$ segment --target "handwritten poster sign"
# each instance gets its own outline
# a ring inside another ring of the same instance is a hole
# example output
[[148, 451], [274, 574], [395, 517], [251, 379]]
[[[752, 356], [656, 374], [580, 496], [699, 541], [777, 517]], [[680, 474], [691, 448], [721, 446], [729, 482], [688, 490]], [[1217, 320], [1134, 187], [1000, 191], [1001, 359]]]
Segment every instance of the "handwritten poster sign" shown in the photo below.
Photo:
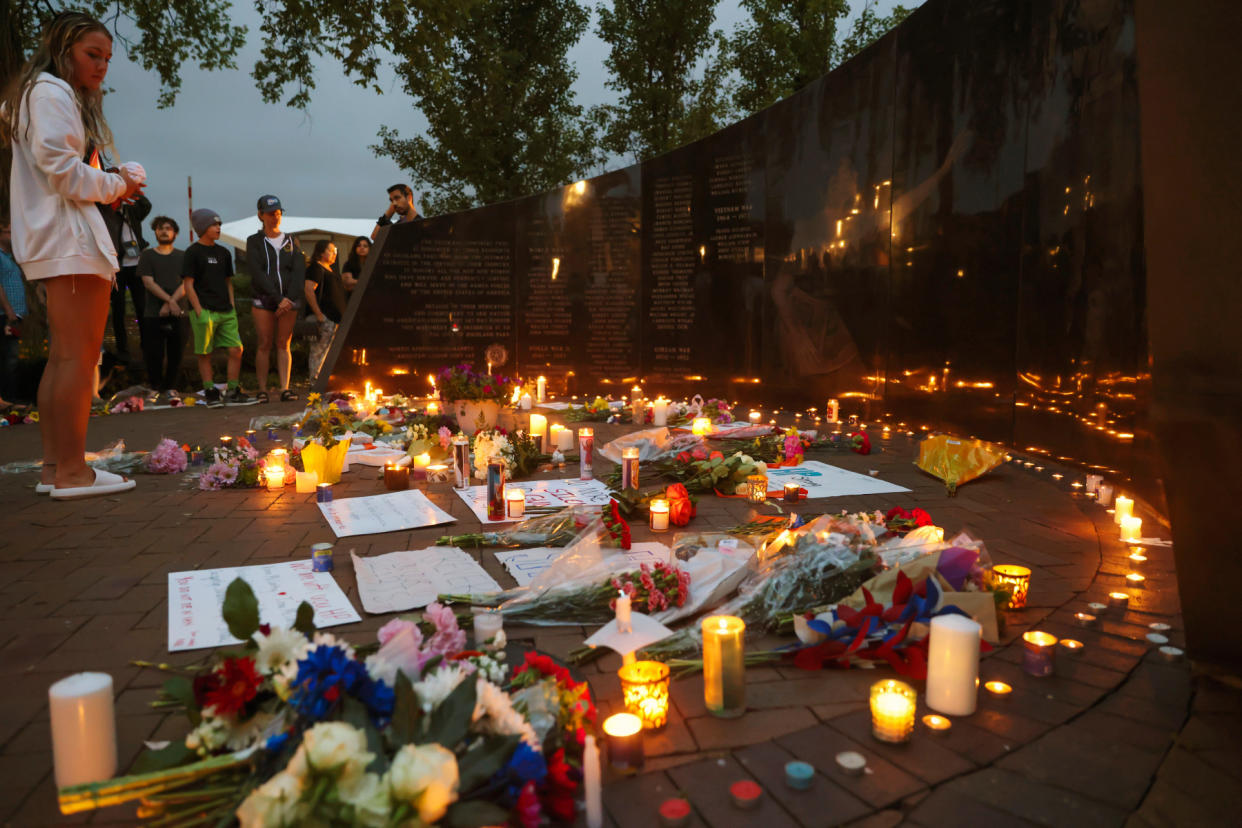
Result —
[[[518, 586], [527, 586], [534, 577], [546, 570], [554, 559], [564, 552], [564, 548], [553, 548], [541, 547], [537, 548], [498, 551], [494, 553], [496, 557], [517, 582]], [[616, 554], [625, 556], [630, 568], [636, 569], [642, 564], [668, 563], [672, 557], [668, 547], [659, 542], [641, 542], [633, 544], [631, 550], [617, 550]]]
[[[538, 507], [558, 508], [568, 506], [603, 506], [611, 500], [606, 484], [598, 480], [559, 479], [512, 482], [506, 484], [506, 488], [519, 488], [525, 491], [527, 509]], [[514, 522], [509, 518], [493, 521], [487, 518], [486, 486], [476, 486], [461, 490], [456, 490], [482, 523], [490, 524]]]
[[792, 482], [807, 490], [807, 499], [848, 496], [908, 492], [909, 489], [872, 477], [852, 472], [817, 461], [806, 461], [800, 465], [788, 468], [768, 469], [767, 473], [769, 480], [768, 486], [770, 491], [777, 491]]
[[351, 553], [363, 608], [373, 614], [396, 612], [423, 607], [435, 601], [438, 595], [444, 593], [488, 593], [500, 591], [502, 587], [469, 555], [456, 547], [432, 547], [415, 551], [400, 551], [364, 558]]
[[294, 623], [298, 606], [305, 600], [314, 608], [314, 622], [317, 627], [327, 627], [361, 621], [360, 617], [330, 573], [313, 571], [309, 559], [263, 565], [168, 573], [169, 652], [174, 652], [242, 643], [230, 634], [222, 615], [222, 607], [227, 588], [237, 577], [244, 579], [254, 592], [259, 604], [259, 617], [263, 623], [288, 627]]
[[430, 526], [455, 521], [453, 517], [435, 505], [419, 490], [407, 490], [371, 496], [337, 499], [330, 502], [317, 504], [337, 537], [382, 533]]

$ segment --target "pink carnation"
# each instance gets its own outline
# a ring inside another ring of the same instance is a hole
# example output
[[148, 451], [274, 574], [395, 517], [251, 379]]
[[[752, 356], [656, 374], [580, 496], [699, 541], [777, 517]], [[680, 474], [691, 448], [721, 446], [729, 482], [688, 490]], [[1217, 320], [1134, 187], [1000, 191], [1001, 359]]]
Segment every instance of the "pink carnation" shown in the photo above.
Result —
[[422, 637], [421, 631], [417, 624], [411, 621], [398, 618], [387, 623], [379, 629], [377, 636], [381, 646], [385, 645], [392, 639], [407, 629], [411, 631], [414, 637], [416, 647], [421, 645]]
[[437, 431], [441, 448], [446, 449], [448, 448], [451, 442], [451, 432], [446, 426], [441, 426]]
[[162, 474], [180, 473], [185, 471], [187, 464], [185, 453], [174, 440], [166, 438], [161, 440], [155, 449], [150, 452], [146, 459], [146, 469], [149, 473]]
[[425, 642], [424, 655], [429, 657], [437, 654], [451, 656], [463, 650], [467, 639], [466, 633], [459, 628], [454, 611], [449, 607], [433, 601], [425, 610], [423, 618], [436, 627], [436, 632]]

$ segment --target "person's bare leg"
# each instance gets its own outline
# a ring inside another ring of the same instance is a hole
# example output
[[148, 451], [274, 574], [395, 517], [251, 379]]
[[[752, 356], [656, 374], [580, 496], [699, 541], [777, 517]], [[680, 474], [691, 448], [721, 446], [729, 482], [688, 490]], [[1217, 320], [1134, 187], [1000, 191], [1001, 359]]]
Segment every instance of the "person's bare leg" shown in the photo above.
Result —
[[54, 346], [54, 341], [49, 339], [49, 358], [44, 369], [37, 392], [37, 402], [43, 457], [40, 482], [44, 484], [54, 484], [56, 464], [53, 435], [56, 426], [57, 408], [52, 402], [52, 388], [55, 383], [56, 364], [51, 360], [51, 350]]
[[239, 381], [242, 363], [243, 347], [230, 347], [228, 350], [227, 373], [227, 379], [231, 383]]
[[95, 370], [107, 318], [111, 282], [94, 275], [57, 276], [48, 280], [48, 310], [50, 349], [49, 363], [54, 363], [54, 371], [50, 385], [47, 406], [56, 410], [48, 433], [51, 441], [52, 462], [56, 463], [55, 485], [60, 488], [92, 485], [96, 473], [85, 463], [85, 447], [91, 400], [92, 374]]
[[291, 376], [291, 338], [296, 319], [296, 312], [291, 311], [276, 317], [276, 344], [277, 368], [281, 390], [288, 390]]
[[196, 356], [198, 368], [201, 380], [205, 387], [213, 384], [213, 377], [211, 353]]
[[252, 317], [256, 328], [257, 340], [257, 351], [255, 357], [255, 363], [258, 387], [260, 391], [267, 392], [270, 354], [273, 345], [276, 321], [274, 313], [258, 308], [252, 308]]

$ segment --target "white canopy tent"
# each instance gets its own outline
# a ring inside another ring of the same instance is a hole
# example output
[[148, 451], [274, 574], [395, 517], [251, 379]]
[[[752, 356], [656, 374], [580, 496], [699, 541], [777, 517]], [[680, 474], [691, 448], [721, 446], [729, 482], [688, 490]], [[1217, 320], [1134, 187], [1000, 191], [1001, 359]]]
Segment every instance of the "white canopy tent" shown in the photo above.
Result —
[[[309, 257], [314, 242], [326, 238], [332, 239], [338, 249], [338, 257], [342, 263], [348, 255], [354, 238], [360, 236], [369, 237], [375, 225], [375, 219], [301, 217], [289, 215], [283, 215], [281, 225], [283, 231], [298, 238], [305, 252]], [[262, 226], [256, 215], [222, 224], [220, 241], [236, 248], [244, 254], [247, 238], [260, 230]]]

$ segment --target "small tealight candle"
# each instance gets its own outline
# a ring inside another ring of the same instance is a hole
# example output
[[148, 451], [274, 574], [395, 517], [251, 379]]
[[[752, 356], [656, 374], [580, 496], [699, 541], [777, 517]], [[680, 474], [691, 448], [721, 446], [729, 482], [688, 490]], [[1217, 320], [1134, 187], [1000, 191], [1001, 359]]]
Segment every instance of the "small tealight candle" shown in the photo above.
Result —
[[433, 482], [442, 483], [448, 481], [449, 466], [446, 464], [432, 464], [427, 467], [426, 473], [428, 482]]
[[1132, 588], [1137, 589], [1141, 589], [1145, 588], [1146, 577], [1138, 573], [1129, 573], [1126, 577], [1127, 585]]
[[1142, 519], [1135, 516], [1127, 516], [1122, 518], [1120, 525], [1120, 539], [1122, 542], [1133, 541], [1139, 541], [1142, 537], [1141, 529], [1142, 523]]
[[880, 741], [898, 744], [908, 741], [914, 726], [916, 691], [904, 682], [888, 679], [872, 685], [870, 696], [870, 704], [873, 736]]
[[994, 698], [1001, 699], [1008, 698], [1012, 692], [1012, 687], [1008, 684], [1002, 681], [996, 680], [992, 680], [985, 683], [984, 687]]
[[836, 754], [835, 761], [838, 767], [845, 773], [852, 776], [857, 776], [861, 775], [865, 772], [867, 765], [866, 757], [862, 754], [854, 751], [846, 751]]
[[1140, 566], [1147, 563], [1148, 559], [1141, 547], [1131, 547], [1131, 551], [1128, 557], [1130, 564], [1136, 566]]
[[331, 483], [317, 483], [316, 490], [316, 501], [319, 503], [327, 503], [333, 501], [333, 492]]
[[318, 484], [318, 473], [314, 471], [308, 472], [298, 471], [295, 477], [295, 491], [300, 494], [305, 494], [314, 493]]
[[796, 482], [785, 483], [783, 490], [784, 492], [784, 500], [787, 502], [797, 502], [800, 498], [800, 487]]
[[1108, 606], [1112, 609], [1124, 612], [1128, 608], [1129, 594], [1122, 592], [1110, 592], [1108, 595]]
[[664, 499], [656, 499], [651, 501], [649, 508], [650, 512], [650, 527], [653, 532], [664, 532], [668, 530], [669, 526], [669, 502]]
[[1164, 645], [1169, 643], [1168, 637], [1159, 633], [1148, 633], [1145, 637], [1151, 644], [1158, 645]]
[[785, 764], [785, 779], [788, 786], [795, 790], [808, 790], [813, 783], [815, 772], [814, 767], [806, 762], [794, 760]]
[[507, 489], [505, 494], [506, 504], [506, 513], [508, 518], [515, 519], [519, 519], [524, 517], [526, 500], [524, 490], [514, 487]]
[[1060, 652], [1064, 653], [1071, 656], [1078, 656], [1085, 650], [1085, 646], [1082, 642], [1072, 639], [1061, 639], [1059, 642]]
[[1178, 647], [1165, 645], [1158, 648], [1158, 651], [1162, 659], [1169, 662], [1176, 662], [1181, 660], [1184, 655], [1184, 651]]
[[942, 735], [951, 729], [952, 725], [951, 720], [946, 717], [936, 714], [928, 714], [923, 716], [921, 721], [926, 729], [930, 732], [937, 735]]
[[1079, 626], [1088, 627], [1094, 627], [1097, 621], [1097, 616], [1089, 613], [1079, 612], [1074, 614], [1075, 621]]
[[694, 419], [692, 423], [692, 433], [699, 436], [704, 436], [712, 433], [712, 422], [710, 418], [702, 417]]
[[405, 466], [399, 466], [394, 463], [387, 463], [384, 467], [384, 476], [385, 488], [390, 491], [401, 491], [409, 488], [409, 467]]
[[642, 736], [642, 723], [638, 716], [627, 713], [618, 713], [607, 718], [602, 725], [608, 742], [609, 762], [613, 769], [623, 773], [634, 773], [642, 767], [644, 759]]
[[692, 809], [688, 801], [683, 798], [678, 797], [665, 800], [658, 809], [661, 828], [682, 828], [688, 824], [692, 813]]
[[758, 807], [762, 794], [762, 788], [752, 780], [742, 780], [731, 784], [730, 789], [730, 795], [734, 805], [745, 810], [750, 810]]
[[1044, 677], [1052, 675], [1054, 671], [1054, 662], [1053, 658], [1058, 641], [1057, 637], [1043, 631], [1029, 631], [1023, 634], [1023, 669], [1029, 676]]
[[1151, 630], [1158, 632], [1166, 632], [1172, 629], [1171, 625], [1163, 622], [1153, 622], [1148, 625]]
[[1087, 605], [1089, 611], [1092, 615], [1099, 616], [1107, 610], [1107, 604], [1098, 602], [1089, 602]]

